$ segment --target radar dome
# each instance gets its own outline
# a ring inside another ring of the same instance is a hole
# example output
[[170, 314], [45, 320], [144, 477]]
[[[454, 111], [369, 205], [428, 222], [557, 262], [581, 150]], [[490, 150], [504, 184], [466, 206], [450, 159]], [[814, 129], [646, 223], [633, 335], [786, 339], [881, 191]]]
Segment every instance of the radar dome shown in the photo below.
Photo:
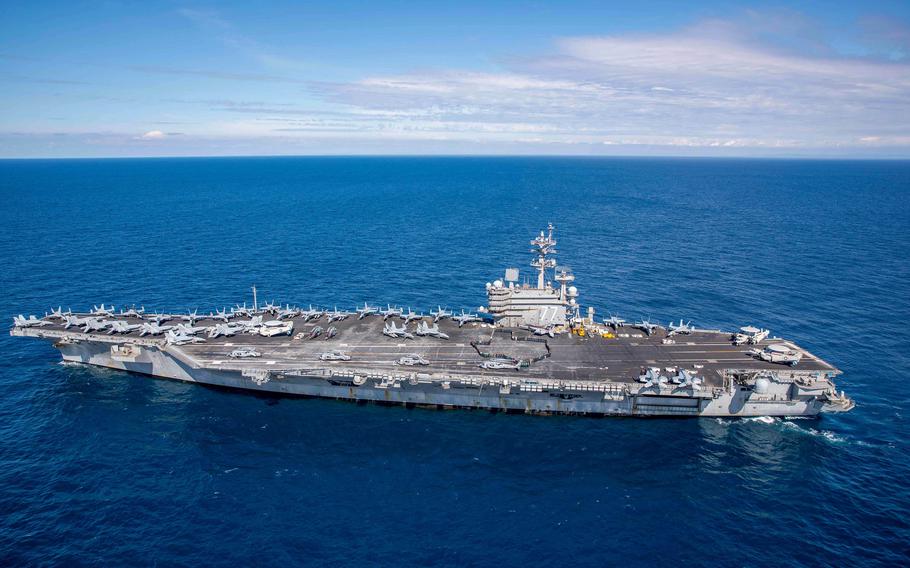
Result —
[[495, 282], [494, 280], [493, 286], [498, 288], [503, 286], [503, 282], [500, 280], [496, 280]]
[[492, 286], [492, 284], [488, 282], [485, 285], [485, 287], [488, 291]]
[[578, 294], [578, 290], [577, 287], [574, 286], [570, 286], [568, 289], [569, 294], [573, 295], [577, 295]]
[[761, 394], [767, 394], [769, 390], [770, 386], [770, 381], [766, 378], [762, 377], [757, 379], [754, 386], [754, 392]]

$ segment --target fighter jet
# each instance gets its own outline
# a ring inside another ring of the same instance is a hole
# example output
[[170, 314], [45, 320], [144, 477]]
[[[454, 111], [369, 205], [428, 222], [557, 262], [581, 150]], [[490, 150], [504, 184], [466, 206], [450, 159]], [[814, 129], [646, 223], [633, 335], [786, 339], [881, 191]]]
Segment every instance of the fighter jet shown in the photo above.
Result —
[[428, 336], [448, 340], [449, 336], [443, 332], [440, 331], [438, 324], [434, 324], [431, 328], [427, 322], [421, 321], [423, 322], [418, 323], [415, 333], [419, 336]]
[[555, 336], [555, 331], [552, 325], [544, 327], [529, 325], [527, 328], [535, 335], [546, 335], [552, 338], [556, 337]]
[[296, 317], [301, 314], [301, 310], [297, 307], [292, 307], [288, 304], [283, 309], [279, 310], [276, 316], [278, 320], [284, 319], [288, 319]]
[[401, 357], [394, 362], [398, 365], [411, 366], [426, 366], [430, 364], [430, 362], [419, 354], [410, 354]]
[[627, 321], [623, 319], [611, 314], [609, 318], [604, 319], [604, 324], [611, 326], [615, 330], [619, 328], [624, 326]]
[[346, 311], [339, 311], [336, 306], [332, 312], [327, 312], [328, 320], [328, 324], [336, 321], [341, 321], [345, 319], [351, 315], [351, 313]]
[[173, 319], [173, 315], [162, 313], [158, 313], [157, 311], [146, 319], [149, 319], [147, 320], [155, 323], [160, 324], [166, 321]]
[[247, 307], [245, 302], [242, 306], [238, 304], [231, 310], [233, 317], [250, 317], [253, 315], [253, 311]]
[[110, 327], [106, 334], [110, 335], [115, 333], [122, 334], [126, 334], [141, 328], [143, 324], [130, 324], [124, 321], [116, 320], [102, 322]]
[[442, 319], [453, 316], [453, 312], [443, 308], [441, 306], [437, 306], [437, 310], [429, 312], [433, 317], [433, 322], [435, 323]]
[[174, 331], [179, 335], [183, 334], [184, 335], [193, 336], [201, 332], [205, 331], [209, 329], [209, 327], [203, 326], [193, 326], [192, 324], [188, 324], [180, 323], [175, 326]]
[[259, 309], [262, 311], [267, 312], [273, 315], [277, 314], [280, 309], [281, 311], [281, 306], [277, 305], [273, 302], [267, 302]]
[[94, 306], [90, 312], [91, 315], [100, 316], [114, 316], [115, 306], [106, 307], [104, 303], [99, 306]]
[[309, 337], [309, 339], [314, 339], [321, 335], [324, 331], [322, 327], [320, 326], [315, 326], [311, 331]]
[[168, 331], [174, 327], [167, 325], [163, 326], [157, 322], [153, 321], [151, 322], [142, 323], [140, 331], [140, 336], [151, 335], [159, 335]]
[[379, 309], [378, 313], [383, 316], [383, 320], [387, 320], [388, 318], [393, 316], [397, 317], [402, 315], [402, 309], [397, 307], [393, 307], [387, 304], [387, 309]]
[[83, 326], [83, 333], [88, 333], [92, 331], [104, 331], [108, 326], [108, 322], [103, 321], [96, 317], [89, 317], [84, 319]]
[[213, 320], [220, 320], [226, 323], [235, 315], [232, 313], [227, 311], [226, 308], [222, 308], [222, 310], [218, 310], [216, 309], [215, 313], [211, 316]]
[[463, 309], [460, 314], [452, 317], [452, 320], [457, 322], [460, 328], [466, 323], [475, 322], [479, 322], [483, 320], [475, 314], [470, 313], [466, 313]]
[[520, 370], [521, 362], [506, 358], [496, 358], [484, 361], [478, 365], [481, 369], [496, 370], [509, 369]]
[[416, 313], [409, 307], [407, 313], [400, 314], [401, 319], [403, 319], [406, 325], [412, 321], [421, 319], [425, 317], [425, 315], [421, 313]]
[[228, 355], [232, 358], [247, 358], [260, 357], [261, 353], [251, 348], [240, 348], [232, 351]]
[[326, 328], [324, 339], [326, 340], [330, 339], [334, 337], [338, 334], [338, 329], [334, 326], [330, 326], [327, 330]]
[[681, 318], [678, 324], [674, 324], [671, 322], [668, 326], [668, 336], [671, 336], [679, 334], [685, 334], [687, 335], [695, 331], [695, 327], [691, 325], [691, 321], [684, 323]]
[[179, 346], [194, 343], [200, 343], [205, 341], [205, 339], [193, 336], [189, 336], [184, 334], [179, 334], [172, 331], [167, 331], [165, 335], [168, 345], [177, 345]]
[[347, 361], [351, 360], [351, 356], [344, 352], [339, 350], [335, 350], [331, 351], [320, 353], [319, 359], [323, 361]]
[[63, 319], [65, 323], [64, 325], [64, 329], [68, 329], [73, 326], [82, 326], [88, 318], [87, 317], [81, 318], [77, 316], [71, 315], [65, 315]]
[[672, 383], [679, 386], [679, 388], [691, 388], [694, 390], [700, 390], [702, 382], [702, 379], [689, 372], [684, 369], [680, 369], [676, 375], [670, 379]]
[[633, 326], [645, 332], [649, 336], [653, 334], [653, 332], [660, 326], [656, 323], [653, 323], [648, 319], [641, 318], [643, 319]]
[[358, 314], [358, 319], [362, 319], [367, 316], [378, 313], [380, 308], [371, 306], [365, 302], [363, 306], [356, 309], [356, 311]]
[[69, 308], [67, 311], [63, 311], [61, 306], [56, 309], [52, 309], [49, 313], [46, 312], [44, 319], [55, 319], [64, 320], [66, 316], [72, 315], [72, 312]]
[[679, 323], [675, 324], [671, 322], [668, 326], [669, 331], [668, 335], [683, 334], [689, 334], [697, 330], [690, 321], [684, 323], [682, 319], [680, 319]]
[[399, 329], [394, 322], [390, 322], [385, 324], [382, 333], [387, 336], [395, 338], [414, 339], [414, 335], [407, 331], [405, 324]]
[[131, 317], [135, 318], [142, 319], [145, 312], [144, 306], [138, 309], [134, 306], [131, 306], [128, 310], [121, 309], [119, 315], [122, 317]]
[[208, 337], [211, 338], [216, 338], [222, 336], [232, 336], [245, 330], [244, 328], [230, 324], [224, 323], [222, 324], [217, 324], [213, 327], [209, 328]]
[[205, 316], [198, 316], [198, 308], [191, 313], [189, 312], [185, 315], [181, 315], [180, 317], [183, 321], [188, 322], [191, 326], [195, 324], [197, 320], [201, 319]]
[[28, 327], [38, 327], [51, 324], [51, 322], [38, 318], [34, 315], [29, 315], [27, 318], [21, 314], [13, 317], [15, 327], [25, 328]]
[[317, 320], [323, 316], [325, 312], [317, 308], [314, 309], [310, 304], [307, 310], [302, 310], [300, 315], [302, 316], [305, 322], [313, 321]]
[[656, 387], [660, 390], [668, 381], [668, 379], [660, 373], [660, 369], [656, 367], [650, 367], [639, 376], [639, 381], [645, 383], [644, 388]]
[[256, 333], [263, 323], [263, 316], [259, 315], [251, 316], [250, 320], [241, 320], [233, 322], [233, 326], [234, 325], [241, 328], [245, 331], [249, 333]]

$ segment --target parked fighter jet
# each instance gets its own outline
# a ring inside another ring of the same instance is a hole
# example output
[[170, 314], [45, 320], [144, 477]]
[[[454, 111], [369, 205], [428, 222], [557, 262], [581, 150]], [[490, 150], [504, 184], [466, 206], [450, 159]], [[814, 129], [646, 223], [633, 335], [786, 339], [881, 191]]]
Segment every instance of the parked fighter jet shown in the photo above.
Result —
[[209, 328], [208, 337], [211, 338], [216, 338], [222, 336], [232, 336], [245, 330], [244, 328], [230, 324], [224, 323], [222, 324], [217, 324], [213, 327]]
[[335, 350], [331, 351], [320, 353], [319, 359], [323, 361], [347, 361], [351, 360], [351, 356], [344, 352], [339, 350]]
[[400, 314], [401, 319], [403, 319], [406, 325], [412, 321], [421, 319], [425, 317], [425, 315], [421, 313], [415, 313], [409, 306], [407, 313]]
[[72, 315], [65, 315], [63, 319], [64, 319], [64, 329], [68, 329], [73, 326], [82, 326], [88, 318], [86, 317], [80, 317]]
[[103, 321], [96, 317], [90, 317], [84, 319], [83, 326], [83, 333], [88, 333], [92, 331], [101, 331], [105, 330], [108, 326], [108, 322]]
[[394, 362], [398, 365], [411, 366], [426, 366], [430, 364], [430, 362], [419, 354], [410, 354], [401, 357]]
[[615, 330], [619, 328], [624, 326], [627, 321], [623, 319], [611, 314], [610, 318], [604, 318], [604, 324], [609, 325]]
[[245, 302], [242, 306], [238, 304], [231, 310], [233, 317], [251, 317], [254, 311], [248, 308], [247, 307]]
[[147, 322], [142, 324], [140, 331], [140, 336], [151, 335], [159, 335], [167, 331], [171, 330], [173, 326], [165, 325], [164, 327], [157, 322], [153, 321], [151, 322]]
[[245, 331], [251, 333], [256, 333], [263, 323], [263, 316], [259, 315], [251, 316], [250, 320], [242, 320], [234, 321], [232, 325], [242, 328], [244, 332]]
[[460, 314], [452, 317], [452, 320], [457, 322], [460, 328], [466, 323], [475, 322], [479, 322], [483, 320], [475, 314], [466, 313], [463, 309]]
[[104, 303], [99, 306], [94, 306], [90, 312], [90, 314], [97, 316], [106, 316], [110, 317], [115, 315], [114, 310], [115, 310], [115, 306], [106, 307]]
[[198, 315], [198, 308], [191, 313], [189, 312], [185, 315], [181, 315], [180, 319], [190, 324], [190, 326], [195, 325], [196, 321], [205, 317], [204, 315], [202, 316]]
[[216, 310], [212, 317], [213, 320], [220, 320], [226, 323], [235, 315], [230, 312], [228, 312], [226, 308], [222, 308], [222, 310]]
[[273, 315], [277, 314], [281, 309], [280, 303], [276, 305], [274, 302], [266, 302], [260, 309], [261, 311], [271, 313], [269, 314]]
[[72, 312], [69, 308], [67, 311], [63, 311], [61, 306], [56, 309], [52, 309], [48, 314], [47, 311], [44, 319], [55, 319], [64, 320], [66, 316], [72, 315]]
[[205, 341], [205, 339], [193, 336], [189, 336], [184, 334], [179, 334], [172, 331], [167, 331], [165, 335], [168, 345], [184, 345], [194, 343], [200, 343]]
[[658, 390], [664, 387], [668, 381], [667, 377], [662, 375], [659, 368], [655, 367], [650, 367], [639, 376], [639, 381], [645, 383], [644, 388], [656, 387]]
[[671, 336], [679, 334], [685, 334], [687, 335], [695, 331], [695, 327], [691, 325], [691, 321], [684, 323], [681, 318], [678, 324], [674, 324], [671, 322], [668, 326], [668, 336]]
[[363, 306], [356, 309], [356, 311], [358, 314], [358, 319], [362, 319], [367, 316], [378, 313], [380, 308], [371, 306], [365, 302]]
[[691, 388], [695, 390], [700, 390], [702, 382], [702, 379], [684, 369], [680, 369], [676, 375], [670, 379], [673, 384], [679, 385], [679, 388]]
[[429, 312], [433, 317], [434, 324], [435, 323], [442, 319], [453, 316], [453, 312], [443, 308], [437, 305], [437, 310]]
[[322, 327], [320, 326], [315, 326], [311, 331], [309, 337], [309, 339], [314, 339], [321, 335], [324, 331]]
[[336, 321], [341, 321], [345, 319], [351, 315], [351, 313], [346, 311], [339, 311], [336, 306], [333, 311], [327, 312], [328, 320], [328, 324]]
[[116, 333], [121, 334], [125, 334], [141, 328], [143, 324], [130, 324], [124, 321], [118, 320], [113, 320], [104, 322], [102, 322], [110, 327], [106, 334], [110, 335]]
[[333, 338], [338, 334], [338, 329], [334, 326], [330, 326], [330, 327], [326, 329], [324, 339], [327, 340]]
[[38, 327], [51, 324], [51, 322], [43, 320], [38, 318], [34, 315], [29, 315], [28, 318], [20, 314], [20, 315], [14, 317], [13, 319], [15, 327]]
[[228, 354], [232, 358], [245, 358], [260, 357], [262, 354], [254, 349], [248, 348], [240, 348], [232, 351]]
[[643, 319], [639, 322], [633, 325], [633, 326], [645, 332], [649, 336], [653, 334], [653, 332], [660, 326], [656, 323], [653, 323], [648, 319], [641, 318]]
[[175, 326], [174, 331], [179, 335], [183, 334], [184, 335], [194, 336], [198, 333], [205, 331], [210, 328], [206, 326], [193, 326], [192, 324], [188, 324], [180, 323]]
[[387, 320], [389, 317], [398, 316], [402, 316], [402, 309], [397, 307], [393, 307], [387, 304], [387, 309], [379, 309], [378, 313], [383, 316], [383, 320]]
[[537, 326], [529, 325], [527, 328], [535, 335], [547, 335], [552, 338], [555, 337], [555, 333], [554, 326], [539, 327]]
[[399, 329], [394, 322], [390, 322], [385, 324], [382, 333], [387, 336], [395, 338], [414, 339], [414, 335], [407, 331], [405, 324]]
[[478, 365], [481, 369], [495, 370], [508, 369], [519, 370], [521, 366], [521, 362], [506, 358], [496, 358], [484, 361]]
[[307, 310], [302, 310], [300, 315], [302, 316], [305, 322], [313, 321], [317, 320], [323, 316], [325, 312], [317, 308], [314, 309], [310, 304]]
[[449, 336], [443, 332], [440, 331], [438, 324], [434, 324], [431, 328], [427, 322], [421, 321], [423, 322], [418, 323], [415, 333], [419, 336], [428, 336], [448, 340]]
[[292, 307], [288, 304], [283, 309], [279, 310], [276, 316], [278, 320], [284, 319], [288, 319], [293, 318], [298, 316], [301, 312], [300, 308], [296, 307]]
[[131, 317], [135, 318], [142, 319], [145, 312], [144, 306], [138, 309], [134, 306], [129, 307], [131, 308], [125, 310], [121, 308], [119, 315], [122, 317]]
[[147, 318], [150, 321], [155, 323], [160, 324], [166, 321], [173, 319], [173, 315], [163, 313], [159, 313], [156, 311], [155, 313]]

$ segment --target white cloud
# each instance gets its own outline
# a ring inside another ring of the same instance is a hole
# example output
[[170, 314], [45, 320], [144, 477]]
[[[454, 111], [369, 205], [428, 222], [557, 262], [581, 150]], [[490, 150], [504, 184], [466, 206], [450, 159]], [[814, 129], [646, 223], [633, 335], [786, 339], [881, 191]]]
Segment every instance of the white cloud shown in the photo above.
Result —
[[557, 42], [554, 54], [512, 62], [500, 73], [482, 73], [453, 69], [417, 74], [374, 76], [347, 83], [325, 83], [313, 86], [327, 101], [343, 104], [346, 110], [331, 120], [288, 119], [286, 126], [301, 132], [335, 128], [360, 131], [365, 136], [384, 136], [392, 132], [429, 133], [482, 140], [539, 140], [550, 143], [631, 144], [704, 147], [839, 148], [891, 141], [898, 144], [910, 135], [910, 65], [902, 61], [851, 58], [821, 51], [786, 52], [765, 44], [729, 23], [712, 22], [668, 35], [651, 35], [565, 38]]
[[165, 133], [159, 130], [152, 130], [147, 132], [140, 136], [141, 139], [146, 140], [155, 140], [162, 139], [166, 137]]

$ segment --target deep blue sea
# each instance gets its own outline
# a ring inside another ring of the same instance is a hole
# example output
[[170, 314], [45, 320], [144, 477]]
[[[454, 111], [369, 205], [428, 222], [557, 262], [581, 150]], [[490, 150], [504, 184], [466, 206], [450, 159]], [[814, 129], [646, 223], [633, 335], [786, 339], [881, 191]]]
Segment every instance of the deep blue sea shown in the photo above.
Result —
[[170, 310], [218, 308], [250, 300], [249, 286], [256, 283], [262, 300], [343, 307], [364, 301], [474, 308], [485, 302], [484, 284], [514, 265], [530, 276], [528, 240], [550, 220], [557, 226], [561, 264], [573, 267], [583, 304], [631, 318], [690, 319], [698, 326], [729, 328], [756, 323], [793, 339], [845, 371], [839, 383], [858, 403], [853, 413], [806, 420], [604, 419], [493, 414], [477, 411], [431, 411], [308, 399], [264, 397], [104, 370], [65, 366], [48, 342], [0, 337], [0, 565], [452, 566], [766, 565], [843, 566], [908, 565], [910, 550], [910, 162], [651, 159], [461, 158], [383, 158], [379, 157], [0, 161], [0, 314], [8, 325], [14, 313], [39, 313], [58, 305], [80, 309], [102, 302]]

